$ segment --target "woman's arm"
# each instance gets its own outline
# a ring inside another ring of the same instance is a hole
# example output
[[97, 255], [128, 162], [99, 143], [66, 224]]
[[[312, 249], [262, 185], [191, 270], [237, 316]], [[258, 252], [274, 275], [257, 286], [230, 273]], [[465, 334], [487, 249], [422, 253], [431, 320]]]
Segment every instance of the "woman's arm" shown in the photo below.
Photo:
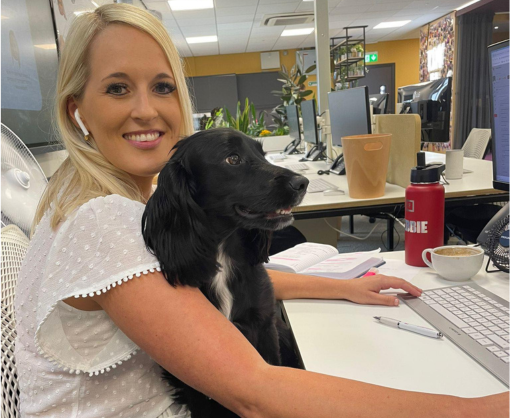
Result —
[[449, 396], [429, 395], [395, 390], [299, 370], [267, 365], [244, 337], [204, 296], [198, 289], [180, 286], [175, 288], [171, 287], [160, 273], [152, 273], [130, 281], [94, 298], [126, 335], [167, 370], [192, 387], [213, 398], [242, 417], [250, 418], [361, 417], [446, 417], [450, 418], [475, 416], [508, 417], [508, 407], [504, 407], [506, 395], [494, 398], [491, 406], [496, 412], [483, 409], [487, 399], [464, 400]]
[[280, 300], [296, 299], [300, 298], [317, 299], [346, 299], [357, 303], [370, 304], [376, 304], [392, 306], [398, 305], [398, 300], [395, 296], [389, 295], [383, 295], [379, 293], [381, 290], [394, 289], [401, 289], [415, 296], [421, 296], [421, 289], [400, 278], [378, 274], [373, 276], [350, 280], [341, 280], [315, 276], [310, 276], [283, 272], [272, 270], [267, 271], [273, 283], [276, 298]]

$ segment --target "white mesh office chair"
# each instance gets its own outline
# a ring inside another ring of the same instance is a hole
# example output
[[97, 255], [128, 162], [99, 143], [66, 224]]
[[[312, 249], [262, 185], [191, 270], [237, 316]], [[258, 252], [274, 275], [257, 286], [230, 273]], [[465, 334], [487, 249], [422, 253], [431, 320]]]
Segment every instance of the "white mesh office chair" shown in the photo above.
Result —
[[462, 148], [464, 152], [464, 157], [479, 159], [483, 159], [487, 146], [491, 137], [491, 129], [485, 129], [473, 128], [470, 133], [465, 143]]
[[25, 234], [16, 226], [11, 224], [1, 229], [1, 247], [2, 251], [1, 274], [1, 331], [2, 339], [1, 343], [2, 363], [1, 371], [2, 375], [2, 409], [1, 416], [7, 418], [16, 418], [20, 417], [19, 406], [20, 408], [19, 389], [17, 378], [17, 370], [14, 357], [14, 346], [16, 337], [14, 303], [15, 292], [18, 276], [22, 261], [26, 253], [29, 241]]

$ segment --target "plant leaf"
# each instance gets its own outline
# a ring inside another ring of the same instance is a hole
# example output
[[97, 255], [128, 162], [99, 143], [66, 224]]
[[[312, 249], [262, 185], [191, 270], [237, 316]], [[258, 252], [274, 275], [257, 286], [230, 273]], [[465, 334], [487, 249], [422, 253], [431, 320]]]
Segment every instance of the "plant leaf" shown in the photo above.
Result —
[[315, 70], [316, 68], [316, 64], [313, 65], [309, 67], [305, 70], [305, 74], [307, 74]]
[[296, 84], [301, 85], [307, 80], [308, 76], [305, 74], [301, 76]]
[[300, 98], [301, 97], [305, 97], [311, 94], [313, 94], [313, 91], [311, 90], [306, 90], [299, 93]]

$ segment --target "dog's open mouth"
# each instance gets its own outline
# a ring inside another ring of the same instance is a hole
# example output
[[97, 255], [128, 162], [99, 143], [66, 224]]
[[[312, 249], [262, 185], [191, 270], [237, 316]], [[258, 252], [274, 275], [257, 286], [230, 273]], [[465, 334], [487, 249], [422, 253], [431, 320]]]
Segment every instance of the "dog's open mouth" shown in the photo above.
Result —
[[291, 207], [283, 209], [279, 209], [273, 212], [262, 212], [254, 211], [248, 208], [241, 205], [235, 205], [234, 207], [237, 213], [244, 218], [253, 219], [263, 218], [270, 219], [289, 217], [291, 216]]

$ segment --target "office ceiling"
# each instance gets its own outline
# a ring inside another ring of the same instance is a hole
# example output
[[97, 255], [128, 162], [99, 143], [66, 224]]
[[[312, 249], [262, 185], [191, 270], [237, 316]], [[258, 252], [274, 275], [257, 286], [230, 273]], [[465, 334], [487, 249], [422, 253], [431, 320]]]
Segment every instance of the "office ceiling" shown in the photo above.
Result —
[[[261, 25], [262, 17], [269, 14], [313, 11], [314, 5], [313, 1], [284, 0], [214, 0], [215, 7], [211, 9], [188, 11], [172, 11], [167, 0], [134, 0], [133, 3], [158, 11], [162, 14], [163, 20], [181, 54], [186, 57], [195, 56], [239, 53], [313, 47], [315, 43], [315, 34], [286, 37], [281, 37], [282, 30], [313, 27], [313, 23], [300, 25], [266, 27]], [[368, 43], [414, 38], [418, 38], [421, 26], [448, 13], [467, 2], [466, 0], [329, 0], [329, 27], [330, 37], [343, 35], [343, 26], [367, 25], [366, 38]], [[218, 36], [218, 42], [195, 44], [187, 44], [186, 37], [211, 36]], [[408, 24], [400, 28], [380, 29], [372, 28], [382, 22], [400, 21], [411, 20]]]

